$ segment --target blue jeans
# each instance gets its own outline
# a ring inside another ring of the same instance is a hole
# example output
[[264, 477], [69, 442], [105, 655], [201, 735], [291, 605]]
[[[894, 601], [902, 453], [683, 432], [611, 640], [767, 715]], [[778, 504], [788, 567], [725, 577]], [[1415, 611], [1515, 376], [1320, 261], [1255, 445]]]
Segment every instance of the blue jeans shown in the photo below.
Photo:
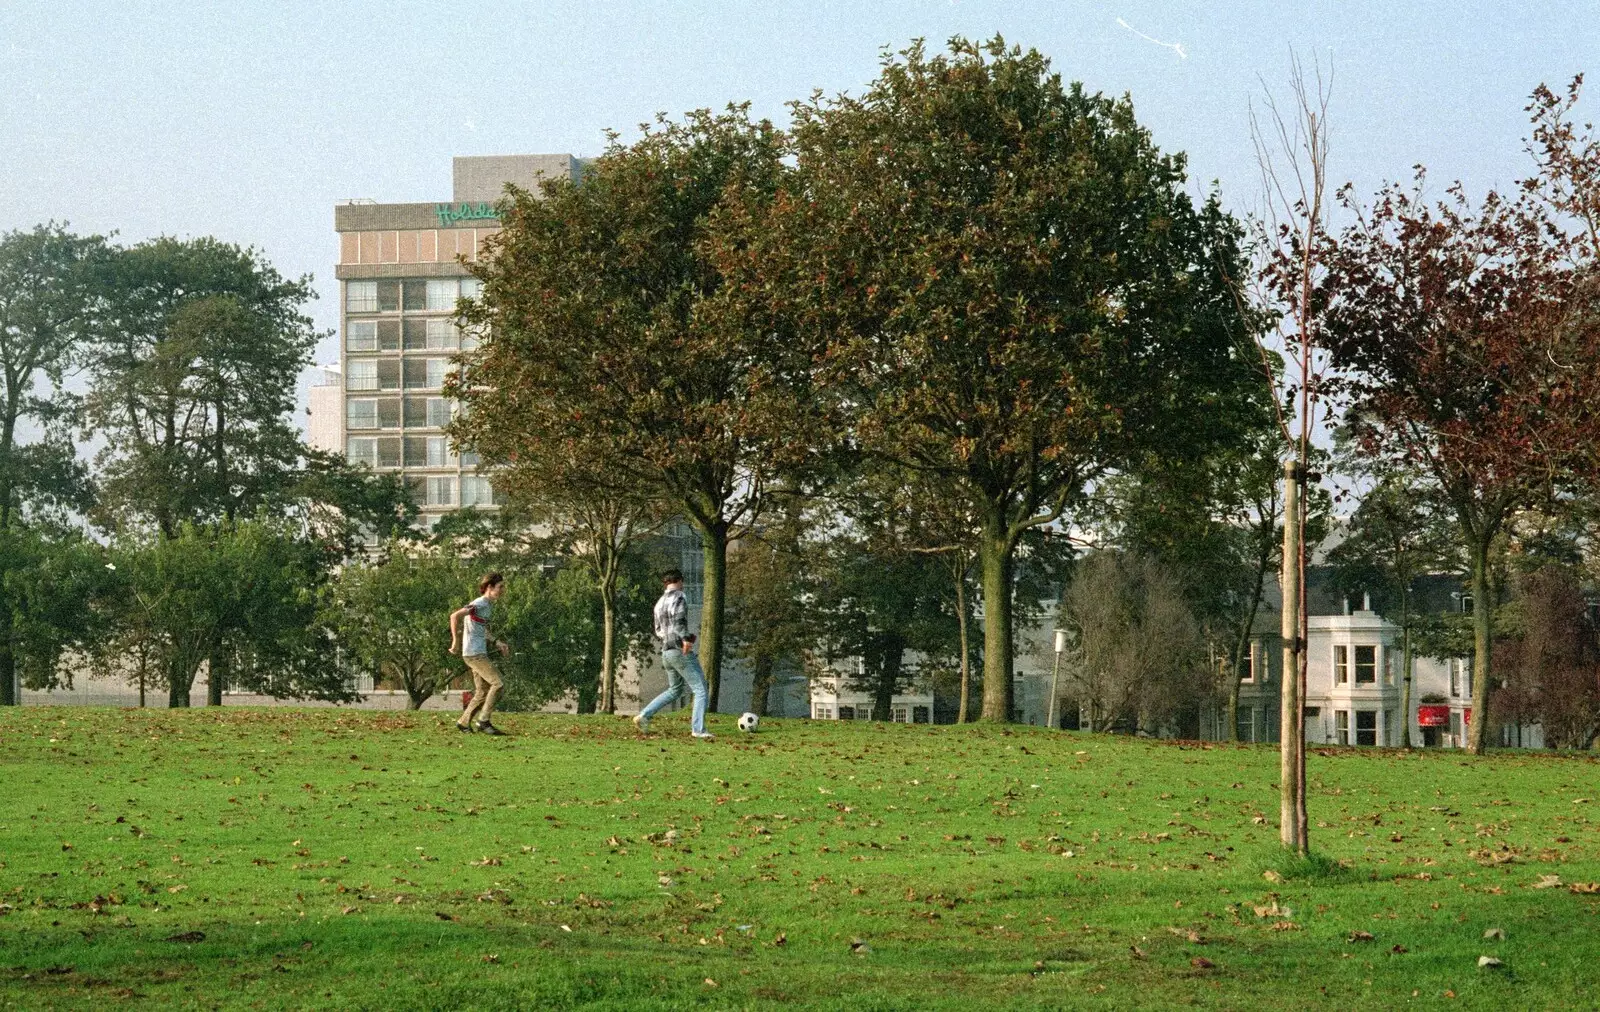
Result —
[[669, 649], [662, 652], [662, 662], [668, 676], [668, 687], [644, 708], [641, 715], [647, 720], [670, 704], [681, 701], [686, 690], [692, 692], [693, 702], [691, 729], [696, 735], [705, 731], [705, 715], [707, 707], [707, 690], [703, 672], [697, 657], [692, 653], [685, 653], [677, 649]]

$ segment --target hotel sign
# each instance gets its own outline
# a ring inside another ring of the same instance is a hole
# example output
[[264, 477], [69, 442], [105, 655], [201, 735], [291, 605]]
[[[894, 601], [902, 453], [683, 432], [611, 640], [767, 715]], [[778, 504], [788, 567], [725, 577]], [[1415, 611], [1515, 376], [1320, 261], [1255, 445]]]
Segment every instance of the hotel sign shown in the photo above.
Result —
[[436, 205], [435, 212], [441, 227], [448, 227], [456, 223], [465, 221], [486, 220], [498, 221], [498, 212], [493, 204], [484, 202], [477, 203], [441, 203]]

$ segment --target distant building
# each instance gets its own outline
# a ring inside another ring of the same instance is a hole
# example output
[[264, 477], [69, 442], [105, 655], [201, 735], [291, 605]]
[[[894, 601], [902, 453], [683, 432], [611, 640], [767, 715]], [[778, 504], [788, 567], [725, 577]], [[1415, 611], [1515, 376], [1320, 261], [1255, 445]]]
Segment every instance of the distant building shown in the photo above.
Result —
[[308, 394], [307, 419], [307, 442], [312, 448], [335, 454], [344, 452], [344, 396], [342, 373], [338, 365], [318, 367], [314, 372], [313, 382]]
[[[477, 295], [478, 283], [463, 264], [476, 261], [488, 237], [500, 228], [496, 205], [508, 182], [532, 190], [542, 178], [578, 178], [582, 163], [569, 154], [455, 157], [452, 200], [430, 203], [347, 202], [334, 207], [334, 226], [339, 238], [340, 324], [341, 431], [334, 436], [330, 422], [318, 430], [351, 460], [403, 476], [419, 506], [422, 524], [430, 527], [444, 514], [463, 507], [492, 507], [497, 502], [490, 478], [479, 473], [474, 455], [456, 455], [443, 431], [455, 409], [441, 392], [457, 351], [472, 348], [474, 337], [456, 326], [457, 299]], [[312, 405], [312, 422], [328, 418], [326, 399]]]

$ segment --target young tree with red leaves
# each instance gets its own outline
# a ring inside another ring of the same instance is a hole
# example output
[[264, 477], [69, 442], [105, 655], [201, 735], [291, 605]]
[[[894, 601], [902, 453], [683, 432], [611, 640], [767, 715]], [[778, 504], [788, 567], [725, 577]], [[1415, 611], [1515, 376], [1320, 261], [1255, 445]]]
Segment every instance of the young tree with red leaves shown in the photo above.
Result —
[[[1561, 156], [1541, 160], [1540, 173], [1510, 196], [1492, 192], [1475, 205], [1458, 185], [1437, 203], [1422, 198], [1423, 170], [1412, 189], [1389, 184], [1366, 209], [1344, 191], [1341, 198], [1356, 220], [1339, 235], [1329, 252], [1329, 275], [1321, 288], [1325, 340], [1347, 396], [1351, 432], [1364, 455], [1423, 475], [1424, 489], [1451, 516], [1468, 563], [1474, 607], [1474, 698], [1469, 743], [1474, 753], [1484, 751], [1492, 677], [1490, 621], [1497, 593], [1491, 578], [1492, 551], [1516, 514], [1556, 495], [1591, 487], [1597, 445], [1593, 422], [1594, 362], [1600, 359], [1600, 328], [1596, 328], [1593, 233], [1579, 212], [1594, 205], [1590, 197], [1572, 197], [1574, 180], [1591, 187], [1600, 148], [1579, 145], [1572, 137], [1546, 145]], [[1535, 120], [1537, 141], [1561, 115], [1546, 103]]]

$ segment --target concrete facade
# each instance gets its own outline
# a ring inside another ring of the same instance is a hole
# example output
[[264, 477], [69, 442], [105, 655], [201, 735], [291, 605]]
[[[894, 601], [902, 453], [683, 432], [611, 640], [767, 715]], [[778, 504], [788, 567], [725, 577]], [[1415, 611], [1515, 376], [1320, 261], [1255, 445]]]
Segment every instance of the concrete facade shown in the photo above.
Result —
[[458, 300], [476, 296], [479, 285], [468, 269], [483, 253], [489, 239], [500, 227], [496, 203], [508, 183], [531, 188], [541, 178], [578, 176], [579, 160], [564, 154], [456, 158], [452, 200], [433, 203], [348, 202], [334, 207], [334, 227], [340, 247], [335, 273], [340, 283], [341, 312], [339, 380], [343, 385], [337, 432], [331, 420], [333, 396], [313, 389], [312, 419], [317, 434], [353, 461], [403, 477], [419, 508], [421, 524], [430, 528], [442, 515], [463, 508], [494, 508], [497, 499], [489, 476], [480, 473], [475, 455], [458, 453], [444, 432], [455, 413], [455, 404], [444, 396], [444, 383], [460, 369], [457, 354], [475, 347], [475, 336], [461, 327], [457, 315]]

